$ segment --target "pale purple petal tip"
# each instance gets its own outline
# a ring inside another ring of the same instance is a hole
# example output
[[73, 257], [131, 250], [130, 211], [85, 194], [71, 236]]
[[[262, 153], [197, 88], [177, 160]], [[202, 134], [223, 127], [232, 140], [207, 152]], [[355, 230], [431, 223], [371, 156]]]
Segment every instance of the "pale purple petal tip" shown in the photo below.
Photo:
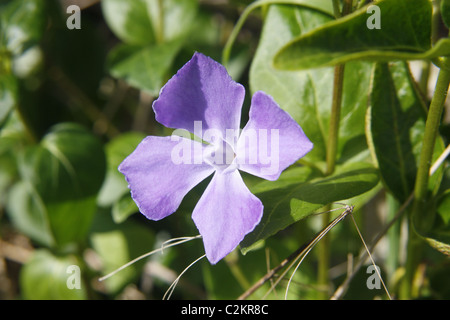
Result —
[[204, 131], [210, 129], [218, 130], [225, 137], [225, 129], [239, 130], [242, 104], [244, 100], [245, 90], [242, 85], [232, 80], [223, 66], [212, 59], [200, 53], [195, 53], [191, 59], [171, 78], [161, 90], [159, 98], [152, 104], [156, 115], [156, 120], [167, 127], [187, 130], [192, 133], [199, 135], [194, 126], [196, 122], [201, 121], [202, 128], [200, 132], [203, 136]]
[[262, 178], [269, 180], [277, 180], [282, 171], [312, 150], [313, 144], [307, 137], [298, 123], [285, 111], [280, 108], [273, 98], [263, 92], [259, 91], [253, 95], [250, 110], [248, 124], [244, 127], [237, 144], [237, 161], [239, 164], [239, 169]]
[[203, 239], [206, 255], [211, 264], [215, 264], [236, 248], [246, 235], [253, 230], [260, 221], [263, 213], [263, 206], [260, 200], [250, 192], [244, 183], [239, 172], [237, 170], [225, 174], [216, 172], [207, 188], [197, 204], [193, 212], [192, 217]]

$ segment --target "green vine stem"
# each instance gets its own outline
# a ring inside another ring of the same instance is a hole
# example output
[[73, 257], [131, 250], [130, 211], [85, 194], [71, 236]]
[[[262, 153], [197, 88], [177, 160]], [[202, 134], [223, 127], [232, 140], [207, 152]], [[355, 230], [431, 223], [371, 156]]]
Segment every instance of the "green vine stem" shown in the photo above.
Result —
[[426, 209], [426, 204], [428, 189], [429, 174], [436, 140], [447, 94], [450, 82], [450, 70], [448, 57], [441, 60], [443, 68], [440, 69], [433, 96], [430, 105], [427, 117], [423, 142], [416, 179], [414, 193], [414, 200], [412, 210], [410, 214], [407, 253], [407, 258], [405, 266], [405, 274], [400, 291], [400, 298], [405, 299], [413, 298], [412, 294], [414, 277], [420, 260], [424, 243], [415, 230], [415, 226], [419, 226], [424, 231], [432, 225], [434, 218], [434, 213]]
[[330, 120], [329, 129], [328, 140], [326, 154], [326, 175], [330, 175], [334, 172], [335, 168], [337, 151], [339, 132], [340, 119], [343, 88], [344, 75], [345, 65], [337, 65], [334, 70], [334, 83], [332, 101]]
[[[328, 139], [326, 154], [326, 175], [330, 175], [334, 172], [337, 158], [337, 150], [339, 138], [339, 130], [342, 100], [345, 64], [335, 66], [334, 70], [333, 89]], [[330, 241], [328, 237], [324, 237], [318, 244], [318, 284], [321, 286], [328, 287], [329, 283], [330, 253]], [[338, 1], [332, 1], [336, 19], [346, 15], [351, 12], [352, 4], [352, 0], [345, 0], [342, 12], [340, 12]], [[322, 217], [322, 228], [329, 224], [329, 216], [325, 214]], [[329, 299], [328, 292], [324, 291], [320, 293], [320, 299]], [[331, 209], [331, 204], [324, 209], [327, 211]]]
[[[327, 149], [326, 152], [326, 175], [331, 175], [335, 169], [337, 150], [339, 131], [340, 117], [341, 111], [342, 93], [344, 77], [344, 65], [336, 65], [334, 72], [334, 80], [332, 102]], [[326, 236], [318, 243], [318, 284], [321, 286], [327, 287], [329, 283], [330, 253], [330, 241], [328, 236]], [[323, 228], [330, 222], [330, 218], [328, 214], [323, 214], [321, 223]], [[328, 299], [328, 293], [324, 291], [321, 291], [321, 299]], [[325, 211], [329, 211], [332, 205], [328, 205], [325, 209]]]
[[155, 25], [156, 31], [155, 29], [156, 42], [160, 44], [164, 42], [164, 5], [163, 0], [158, 0], [158, 20], [156, 26]]

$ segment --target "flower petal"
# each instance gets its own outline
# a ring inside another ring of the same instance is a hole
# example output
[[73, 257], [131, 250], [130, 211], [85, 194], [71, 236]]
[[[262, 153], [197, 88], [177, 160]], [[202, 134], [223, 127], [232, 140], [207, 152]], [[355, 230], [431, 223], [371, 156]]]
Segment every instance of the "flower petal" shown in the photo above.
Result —
[[124, 160], [119, 167], [119, 171], [124, 174], [131, 190], [132, 197], [143, 214], [148, 218], [154, 220], [160, 220], [176, 211], [185, 195], [196, 185], [214, 172], [214, 168], [207, 164], [201, 162], [201, 152], [195, 152], [204, 146], [199, 142], [180, 137], [162, 137], [148, 136], [138, 146], [135, 151]]
[[233, 172], [225, 173], [216, 172], [207, 188], [197, 204], [193, 212], [192, 217], [203, 239], [206, 255], [211, 264], [215, 264], [238, 246], [243, 239], [245, 235], [252, 231], [260, 221], [263, 211], [263, 206], [260, 200], [250, 192], [244, 183], [238, 171], [234, 170]]
[[[240, 115], [245, 93], [244, 87], [232, 80], [223, 66], [210, 58], [200, 53], [195, 53], [190, 61], [185, 64], [166, 84], [161, 90], [159, 97], [153, 105], [157, 121], [170, 128], [185, 129], [199, 136], [209, 129], [216, 130], [220, 133], [222, 138], [225, 139], [226, 129], [238, 130], [240, 125]], [[196, 121], [201, 121], [201, 124], [194, 127]], [[214, 142], [206, 138], [210, 142]]]
[[269, 180], [276, 180], [283, 170], [305, 155], [312, 149], [313, 145], [296, 121], [285, 111], [281, 109], [275, 101], [268, 95], [260, 91], [253, 94], [249, 115], [249, 120], [242, 131], [237, 143], [236, 156], [239, 169], [262, 178]]

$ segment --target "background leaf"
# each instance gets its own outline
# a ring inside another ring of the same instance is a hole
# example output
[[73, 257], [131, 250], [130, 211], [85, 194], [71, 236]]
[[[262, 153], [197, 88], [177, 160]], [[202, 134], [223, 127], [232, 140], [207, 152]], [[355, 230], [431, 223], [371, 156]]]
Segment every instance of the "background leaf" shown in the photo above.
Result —
[[368, 112], [368, 127], [371, 131], [367, 133], [372, 139], [371, 144], [373, 148], [383, 181], [387, 187], [399, 201], [403, 202], [408, 198], [414, 188], [417, 167], [416, 163], [420, 153], [426, 116], [426, 108], [416, 91], [415, 85], [409, 73], [409, 69], [405, 63], [396, 63], [394, 64], [376, 64], [373, 73], [373, 80], [370, 95], [370, 102]]
[[450, 25], [450, 1], [448, 0], [440, 0], [441, 8], [440, 8], [442, 19], [446, 26], [449, 27]]
[[37, 0], [24, 1], [16, 0], [14, 1], [1, 2], [0, 7], [0, 57], [2, 61], [0, 63], [0, 75], [6, 64], [10, 65], [14, 74], [20, 77], [25, 77], [35, 70], [36, 66], [41, 62], [42, 54], [38, 44], [43, 35], [46, 25], [46, 5], [45, 1]]
[[[260, 42], [250, 69], [250, 85], [252, 93], [260, 89], [271, 95], [279, 105], [291, 115], [302, 127], [308, 137], [314, 144], [313, 150], [303, 159], [323, 168], [326, 152], [331, 105], [333, 82], [333, 70], [328, 68], [299, 71], [283, 71], [274, 69], [271, 62], [276, 52], [286, 43], [297, 36], [328, 22], [331, 18], [321, 12], [301, 7], [272, 5], [267, 13]], [[361, 159], [368, 156], [365, 135], [364, 121], [370, 77], [371, 64], [362, 63], [352, 63], [346, 65], [338, 147], [338, 157], [342, 161], [352, 159]]]
[[154, 23], [149, 15], [148, 4], [151, 1], [141, 0], [132, 1], [110, 0], [102, 1], [102, 11], [106, 21], [111, 29], [118, 38], [127, 43], [140, 45], [152, 43], [155, 41]]
[[71, 255], [65, 256], [58, 256], [54, 255], [49, 251], [42, 249], [33, 253], [32, 257], [24, 266], [21, 272], [20, 277], [21, 287], [23, 291], [23, 296], [25, 299], [38, 300], [82, 300], [87, 298], [86, 284], [82, 277], [85, 270], [80, 268], [80, 280], [81, 284], [80, 289], [75, 288], [71, 289], [67, 286], [67, 281], [71, 274], [67, 272], [69, 266], [74, 265], [80, 267], [80, 262], [76, 257]]
[[[103, 276], [115, 270], [135, 258], [145, 253], [153, 250], [154, 240], [154, 236], [152, 231], [144, 226], [132, 221], [126, 221], [119, 225], [115, 224], [111, 219], [110, 215], [100, 212], [95, 218], [89, 239], [93, 249], [98, 255], [102, 264], [102, 274]], [[102, 282], [107, 288], [108, 292], [116, 294], [126, 285], [137, 278], [145, 260], [142, 260], [122, 270], [114, 276], [107, 279]]]
[[351, 198], [369, 191], [378, 184], [379, 178], [377, 170], [369, 164], [363, 163], [356, 163], [338, 168], [334, 174], [328, 177], [319, 177], [308, 167], [295, 168], [285, 171], [276, 182], [263, 182], [252, 188], [252, 192], [263, 202], [264, 206], [263, 218], [254, 231], [247, 235], [241, 243], [244, 253], [257, 242], [265, 239], [295, 222], [305, 218], [315, 213], [324, 206], [331, 203]]
[[164, 82], [166, 76], [182, 44], [180, 40], [165, 43], [145, 46], [145, 47], [125, 44], [120, 45], [110, 52], [107, 64], [112, 76], [123, 79], [132, 86], [146, 91], [152, 95], [157, 96]]
[[102, 4], [103, 13], [108, 24], [113, 31], [123, 42], [111, 51], [108, 57], [108, 69], [113, 76], [125, 80], [132, 86], [146, 91], [156, 97], [159, 93], [160, 89], [166, 80], [167, 74], [175, 58], [182, 46], [186, 41], [186, 37], [191, 30], [195, 18], [197, 14], [198, 4], [196, 0], [167, 0], [163, 1], [143, 0], [132, 1], [104, 0]]
[[124, 221], [131, 214], [139, 211], [131, 196], [125, 177], [118, 171], [119, 164], [133, 151], [146, 135], [142, 133], [134, 132], [128, 132], [112, 139], [105, 147], [107, 162], [107, 171], [105, 179], [97, 198], [98, 205], [102, 207], [113, 207], [112, 215], [113, 214], [114, 221], [118, 223]]
[[[88, 231], [96, 208], [96, 195], [102, 184], [106, 168], [104, 150], [99, 140], [79, 125], [71, 124], [61, 124], [54, 127], [43, 139], [39, 145], [29, 147], [25, 149], [20, 158], [19, 169], [22, 181], [18, 185], [13, 193], [13, 197], [23, 196], [29, 202], [18, 203], [17, 199], [11, 201], [10, 214], [18, 227], [28, 232], [29, 236], [35, 236], [45, 229], [45, 245], [50, 246], [57, 245], [61, 246], [84, 238]], [[32, 232], [23, 226], [33, 226], [37, 229]]]
[[416, 226], [416, 230], [430, 246], [444, 254], [450, 257], [450, 190], [449, 186], [450, 180], [450, 171], [448, 166], [445, 171], [445, 174], [441, 185], [442, 191], [438, 193], [434, 201], [430, 201], [429, 210], [435, 210], [436, 213], [433, 225], [431, 229], [424, 232]]
[[17, 83], [16, 78], [11, 75], [2, 75], [0, 71], [0, 129], [1, 129], [11, 111], [16, 105], [18, 96], [17, 95]]
[[399, 59], [427, 59], [450, 53], [450, 42], [444, 38], [431, 49], [431, 20], [432, 6], [428, 0], [386, 0], [375, 3], [380, 9], [381, 29], [368, 29], [366, 20], [371, 16], [366, 11], [366, 7], [335, 21], [330, 22], [306, 34], [300, 36], [293, 40], [281, 49], [274, 58], [274, 64], [278, 68], [295, 70], [335, 65], [357, 59], [384, 61]]

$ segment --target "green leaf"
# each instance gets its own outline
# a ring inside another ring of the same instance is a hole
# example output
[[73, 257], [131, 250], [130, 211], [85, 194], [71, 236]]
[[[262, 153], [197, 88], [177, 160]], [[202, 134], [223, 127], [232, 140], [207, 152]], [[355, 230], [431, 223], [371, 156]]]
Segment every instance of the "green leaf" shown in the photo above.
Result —
[[417, 167], [416, 163], [420, 153], [425, 125], [426, 108], [416, 91], [414, 82], [410, 76], [408, 66], [404, 63], [396, 63], [394, 64], [376, 64], [373, 72], [368, 113], [368, 137], [370, 137], [374, 155], [378, 164], [382, 178], [386, 186], [402, 204], [409, 196], [414, 188]]
[[[106, 275], [132, 260], [145, 253], [153, 250], [154, 240], [154, 236], [152, 231], [144, 226], [129, 220], [118, 225], [112, 222], [110, 215], [99, 213], [95, 218], [92, 231], [90, 236], [90, 240], [92, 247], [99, 256], [103, 265], [102, 270], [102, 276]], [[132, 281], [136, 279], [145, 260], [142, 260], [122, 270], [118, 273], [103, 282], [107, 288], [108, 292], [113, 294], [116, 293]]]
[[1, 129], [11, 111], [15, 106], [17, 102], [18, 97], [18, 93], [17, 82], [16, 78], [11, 75], [2, 75], [0, 69], [0, 127]]
[[105, 0], [101, 2], [103, 14], [108, 25], [117, 37], [124, 42], [131, 44], [147, 44], [155, 42], [155, 33], [153, 23], [149, 15], [148, 8], [148, 1], [142, 0], [129, 1], [115, 0]]
[[46, 28], [45, 1], [39, 0], [29, 0], [25, 2], [20, 0], [13, 0], [0, 3], [0, 16], [2, 21], [0, 25], [0, 44], [5, 46], [12, 52], [20, 52], [27, 47], [30, 41], [36, 41], [41, 38]]
[[98, 204], [105, 207], [110, 206], [124, 194], [129, 192], [128, 185], [123, 175], [117, 170], [122, 161], [133, 152], [140, 142], [145, 138], [145, 134], [137, 132], [129, 132], [120, 135], [114, 138], [107, 143], [105, 147], [107, 166], [107, 173], [103, 184], [98, 196]]
[[111, 0], [104, 0], [102, 3], [102, 8], [105, 19], [111, 29], [123, 42], [134, 45], [145, 45], [170, 41], [182, 37], [189, 31], [196, 14], [198, 4], [196, 0], [166, 0], [162, 1], [150, 0], [137, 0], [133, 1]]
[[115, 223], [120, 223], [124, 221], [131, 215], [137, 212], [139, 212], [139, 209], [133, 199], [131, 198], [130, 193], [126, 193], [113, 204], [112, 211], [112, 216]]
[[[333, 72], [332, 68], [313, 69], [293, 72], [277, 70], [273, 67], [271, 62], [276, 52], [285, 44], [297, 36], [312, 30], [329, 21], [330, 17], [317, 11], [301, 7], [271, 5], [267, 14], [258, 48], [251, 66], [250, 75], [250, 86], [252, 92], [261, 90], [271, 95], [279, 105], [291, 115], [302, 127], [306, 134], [314, 144], [314, 148], [303, 160], [319, 165], [324, 164], [332, 99], [333, 77]], [[345, 69], [344, 86], [338, 147], [338, 157], [341, 161], [353, 159], [358, 160], [368, 156], [365, 135], [364, 121], [370, 78], [371, 64], [363, 63], [349, 63]]]
[[191, 29], [195, 23], [198, 7], [198, 0], [165, 0], [163, 1], [159, 1], [162, 5], [162, 9], [158, 12], [155, 7], [157, 1], [150, 1], [150, 4], [153, 5], [153, 10], [151, 10], [154, 16], [154, 20], [157, 14], [162, 15], [163, 19], [162, 27], [163, 31], [163, 41], [165, 42], [174, 40], [185, 36], [190, 33]]
[[[423, 143], [424, 132], [427, 113], [426, 106], [411, 75], [406, 61], [387, 64], [380, 63], [375, 66], [373, 71], [369, 107], [367, 111], [367, 135], [373, 156], [378, 165], [382, 179], [386, 188], [402, 203], [410, 196], [414, 189], [416, 178], [417, 167]], [[436, 193], [442, 179], [443, 171], [442, 166], [429, 180], [430, 195]], [[433, 156], [433, 162], [437, 159], [444, 149], [443, 139], [438, 136]]]
[[[71, 255], [63, 256], [56, 256], [43, 248], [34, 252], [32, 258], [26, 262], [21, 270], [20, 277], [21, 292], [24, 299], [33, 300], [80, 300], [87, 299], [86, 284], [83, 280], [82, 269], [79, 267], [80, 263], [76, 257]], [[78, 287], [73, 285], [80, 283]]]
[[366, 12], [367, 6], [345, 17], [328, 23], [296, 38], [284, 46], [277, 54], [274, 59], [274, 63], [277, 68], [295, 70], [335, 65], [353, 60], [388, 61], [398, 59], [408, 60], [421, 59], [431, 59], [443, 55], [450, 55], [450, 40], [442, 39], [432, 49], [431, 44], [431, 20], [432, 6], [429, 0], [384, 0], [376, 3], [380, 10], [380, 29], [368, 28], [367, 23], [371, 14]]
[[264, 213], [260, 224], [256, 226], [255, 230], [246, 236], [241, 244], [241, 248], [245, 253], [259, 242], [286, 228], [293, 223], [305, 218], [317, 212], [317, 210], [331, 203], [355, 197], [371, 190], [377, 185], [379, 180], [378, 172], [371, 164], [361, 163], [353, 163], [337, 168], [336, 173], [328, 177], [317, 177], [317, 173], [308, 167], [293, 168], [285, 171], [277, 181], [271, 182], [263, 182], [250, 190], [262, 201], [264, 208]]
[[313, 1], [307, 0], [257, 0], [248, 5], [241, 15], [227, 41], [223, 50], [222, 57], [222, 62], [228, 69], [228, 65], [230, 57], [232, 47], [235, 41], [245, 22], [248, 18], [250, 14], [256, 9], [261, 7], [267, 9], [269, 5], [290, 5], [301, 6], [320, 11], [327, 14], [331, 17], [334, 16], [332, 2], [327, 0], [317, 0]]
[[[432, 206], [428, 210], [436, 210], [436, 215], [433, 226], [429, 231], [425, 233], [421, 232], [421, 229], [416, 226], [416, 230], [425, 241], [432, 247], [444, 254], [450, 257], [450, 189], [445, 189], [441, 194], [437, 195], [435, 200], [437, 204]], [[447, 174], [444, 178], [444, 184], [450, 182], [448, 181], [450, 172], [447, 168]]]
[[[91, 222], [96, 209], [96, 196], [103, 182], [106, 168], [105, 158], [103, 147], [97, 138], [80, 126], [73, 124], [58, 124], [43, 139], [39, 145], [26, 148], [20, 156], [19, 170], [22, 181], [17, 185], [10, 201], [10, 216], [17, 226], [38, 241], [45, 240], [43, 244], [50, 246], [61, 246], [84, 239], [90, 227]], [[26, 201], [21, 204], [16, 201], [22, 195]], [[42, 235], [37, 236], [42, 231]]]
[[54, 244], [54, 239], [49, 224], [47, 211], [41, 197], [35, 188], [29, 183], [20, 181], [11, 188], [7, 201], [7, 210], [10, 219], [15, 227], [21, 232], [40, 244], [51, 248]]
[[165, 78], [174, 60], [182, 45], [182, 41], [173, 41], [167, 43], [144, 46], [140, 46], [124, 44], [120, 45], [112, 50], [108, 56], [108, 68], [112, 76], [123, 79], [132, 86], [146, 91], [153, 96], [157, 96], [165, 80]]
[[153, 96], [157, 96], [166, 79], [168, 71], [191, 29], [196, 16], [198, 3], [194, 0], [167, 0], [163, 1], [147, 0], [126, 1], [118, 0], [104, 0], [102, 4], [103, 12], [106, 20], [111, 29], [124, 43], [112, 50], [108, 56], [108, 68], [111, 74], [115, 77], [123, 79], [136, 88], [147, 91]]
[[441, 8], [440, 8], [442, 19], [446, 26], [449, 27], [450, 25], [450, 1], [448, 0], [441, 0]]
[[21, 77], [25, 77], [33, 71], [41, 61], [42, 54], [37, 44], [43, 35], [46, 25], [47, 20], [46, 11], [46, 5], [45, 1], [39, 0], [33, 0], [25, 1], [15, 0], [0, 4], [0, 56], [2, 61], [0, 63], [0, 75], [7, 64], [11, 64], [12, 70], [14, 74]]
[[136, 204], [135, 204], [130, 195], [128, 184], [125, 178], [118, 170], [120, 164], [128, 155], [132, 153], [139, 143], [145, 138], [145, 134], [136, 132], [130, 132], [121, 135], [113, 139], [106, 144], [107, 170], [105, 179], [97, 199], [98, 204], [103, 207], [112, 206], [112, 210], [113, 218], [116, 223], [124, 222], [131, 214], [139, 211]]

